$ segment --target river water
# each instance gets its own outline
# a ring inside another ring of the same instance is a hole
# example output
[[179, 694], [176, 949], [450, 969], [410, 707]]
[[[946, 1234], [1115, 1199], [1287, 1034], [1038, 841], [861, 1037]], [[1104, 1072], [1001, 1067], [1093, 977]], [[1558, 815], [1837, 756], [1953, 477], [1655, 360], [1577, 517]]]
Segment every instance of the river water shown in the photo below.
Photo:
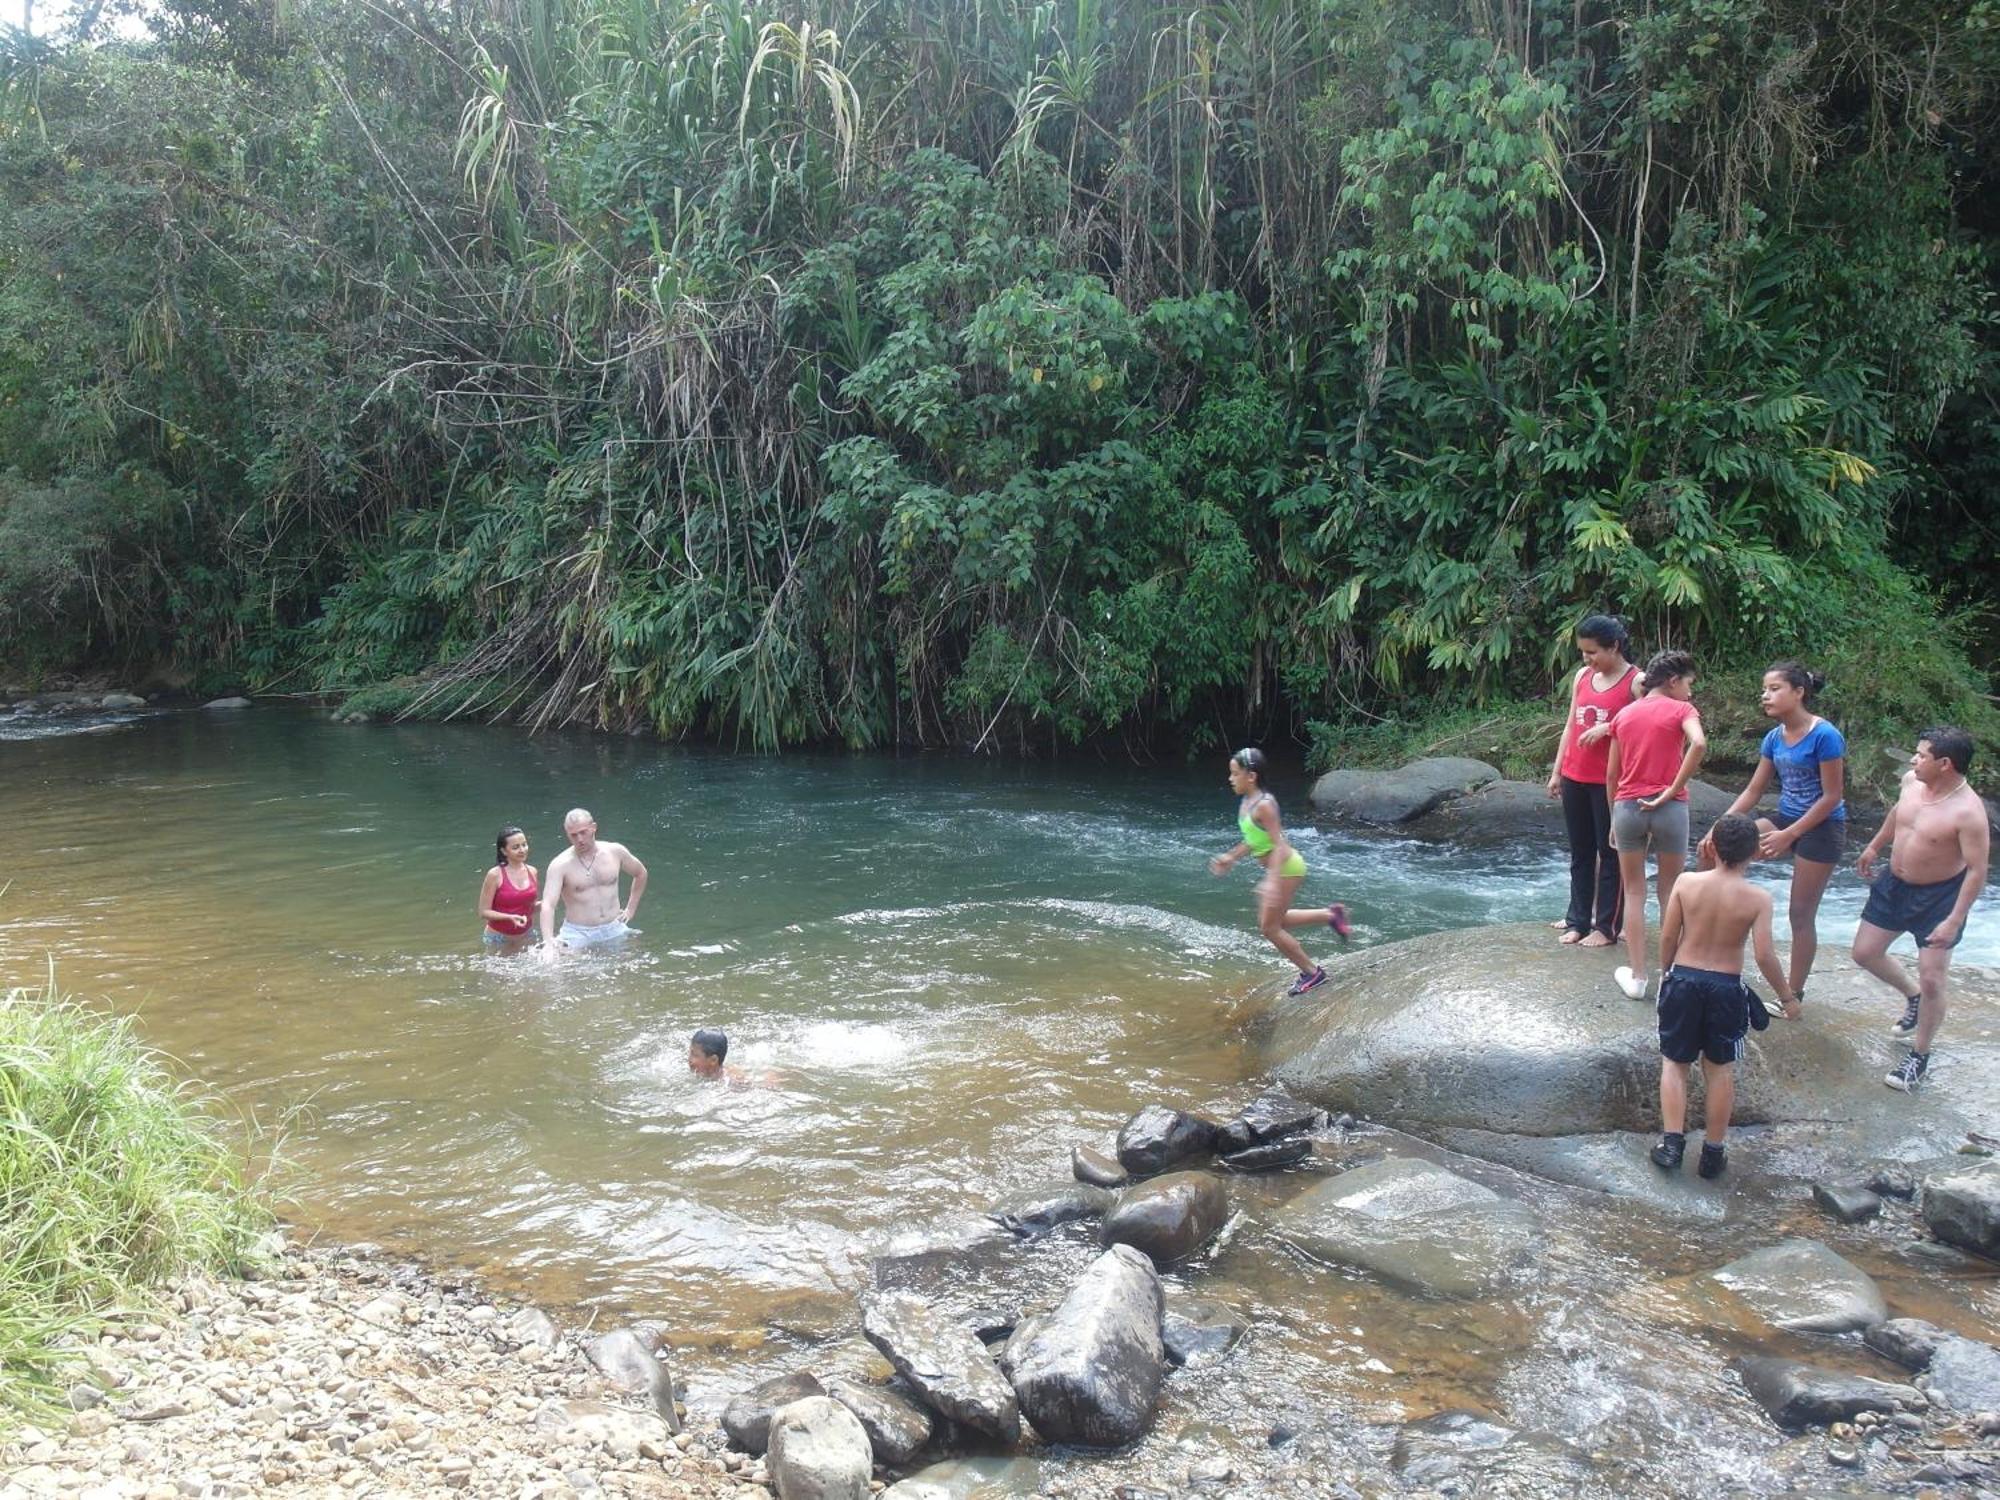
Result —
[[[553, 1305], [660, 1319], [682, 1350], [698, 1405], [834, 1336], [877, 1257], [966, 1233], [997, 1201], [1065, 1179], [1074, 1142], [1104, 1143], [1134, 1108], [1161, 1101], [1227, 1110], [1256, 1092], [1252, 992], [1286, 971], [1251, 926], [1248, 869], [1216, 881], [1204, 861], [1235, 840], [1221, 763], [1132, 769], [1082, 759], [1028, 766], [936, 758], [739, 756], [600, 737], [453, 725], [355, 727], [267, 707], [241, 714], [162, 714], [79, 735], [17, 725], [0, 749], [0, 979], [44, 983], [139, 1016], [145, 1033], [261, 1127], [282, 1131], [296, 1219], [334, 1235], [416, 1250]], [[1145, 1463], [1165, 1475], [1183, 1444], [1221, 1446], [1257, 1474], [1274, 1411], [1361, 1471], [1395, 1472], [1398, 1424], [1458, 1407], [1496, 1414], [1555, 1443], [1547, 1489], [1660, 1487], [1701, 1408], [1730, 1409], [1703, 1347], [1688, 1343], [1683, 1376], [1633, 1286], [1715, 1262], [1729, 1231], [1639, 1222], [1550, 1193], [1543, 1209], [1575, 1230], [1546, 1297], [1500, 1308], [1436, 1307], [1299, 1264], [1246, 1227], [1185, 1282], [1249, 1312], [1259, 1331], [1231, 1375], [1171, 1404]], [[1313, 872], [1301, 900], [1347, 900], [1364, 943], [1554, 913], [1565, 883], [1554, 849], [1472, 852], [1294, 827]], [[647, 862], [652, 879], [629, 947], [547, 963], [482, 946], [474, 898], [500, 822], [526, 826], [540, 867], [560, 850], [563, 811], [579, 803]], [[684, 1067], [688, 1033], [705, 1024], [729, 1030], [734, 1061], [773, 1078], [740, 1091], [695, 1082]], [[1744, 1428], [1708, 1440], [1729, 1478], [1754, 1487], [1776, 1438]], [[1822, 929], [1841, 942], [1863, 894], [1845, 874], [1832, 891]], [[1980, 919], [1962, 958], [2000, 960], [2000, 923]], [[1277, 791], [1302, 812], [1303, 782]]]

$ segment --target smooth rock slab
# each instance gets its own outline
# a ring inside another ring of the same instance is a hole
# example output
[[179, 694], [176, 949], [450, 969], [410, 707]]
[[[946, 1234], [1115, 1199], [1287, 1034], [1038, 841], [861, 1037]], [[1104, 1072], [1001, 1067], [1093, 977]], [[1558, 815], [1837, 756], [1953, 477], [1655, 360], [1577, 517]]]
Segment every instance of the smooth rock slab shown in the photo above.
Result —
[[1803, 1332], [1840, 1333], [1863, 1329], [1886, 1320], [1887, 1310], [1881, 1292], [1871, 1277], [1820, 1242], [1794, 1238], [1747, 1254], [1714, 1272], [1713, 1279], [1731, 1291], [1774, 1328]]
[[1121, 1128], [1117, 1141], [1117, 1160], [1132, 1176], [1149, 1176], [1185, 1160], [1208, 1153], [1214, 1148], [1217, 1128], [1211, 1120], [1188, 1112], [1153, 1104], [1138, 1112]]
[[1079, 1279], [1056, 1310], [1043, 1319], [1024, 1349], [1011, 1356], [1013, 1382], [1024, 1417], [1045, 1440], [1091, 1447], [1120, 1447], [1142, 1435], [1153, 1415], [1167, 1366], [1160, 1331], [1165, 1298], [1152, 1260], [1127, 1244], [1108, 1249]]
[[984, 1346], [972, 1334], [951, 1323], [913, 1296], [892, 1292], [874, 1299], [863, 1312], [863, 1332], [925, 1403], [941, 1415], [1010, 1444], [1019, 1440], [1019, 1403], [1014, 1390]]
[[877, 1462], [897, 1467], [908, 1462], [930, 1438], [935, 1427], [929, 1413], [892, 1390], [835, 1376], [826, 1382], [826, 1394], [850, 1410], [862, 1424]]
[[879, 1500], [1005, 1500], [1009, 1497], [1037, 1495], [1040, 1483], [1039, 1462], [1032, 1458], [976, 1458], [952, 1460], [927, 1467], [884, 1491]]
[[673, 1377], [667, 1366], [655, 1356], [651, 1344], [632, 1329], [619, 1329], [601, 1336], [586, 1346], [585, 1353], [590, 1361], [617, 1390], [647, 1396], [673, 1434], [681, 1430]]
[[1820, 1183], [1813, 1186], [1812, 1193], [1815, 1203], [1820, 1209], [1844, 1224], [1860, 1223], [1877, 1216], [1882, 1208], [1882, 1198], [1863, 1185], [1853, 1183], [1835, 1184]]
[[1932, 1400], [1958, 1412], [2000, 1411], [2000, 1350], [1986, 1343], [1953, 1334], [1945, 1334], [1934, 1350], [1925, 1371]]
[[777, 1411], [796, 1402], [827, 1394], [817, 1377], [808, 1371], [795, 1371], [766, 1380], [736, 1395], [724, 1407], [720, 1421], [731, 1446], [745, 1453], [760, 1455], [768, 1449], [770, 1423]]
[[1278, 1091], [1268, 1091], [1256, 1098], [1234, 1118], [1218, 1128], [1214, 1149], [1225, 1154], [1242, 1151], [1276, 1141], [1306, 1134], [1324, 1125], [1327, 1116], [1323, 1110]]
[[1747, 1391], [1779, 1426], [1794, 1428], [1851, 1420], [1864, 1411], [1893, 1412], [1902, 1404], [1917, 1405], [1925, 1399], [1914, 1387], [1823, 1369], [1791, 1360], [1751, 1356], [1736, 1362]]
[[1077, 1181], [1085, 1185], [1111, 1189], [1122, 1187], [1130, 1181], [1130, 1173], [1111, 1156], [1086, 1146], [1076, 1146], [1072, 1153], [1072, 1172]]
[[1940, 1240], [1990, 1258], [2000, 1258], [2000, 1160], [1989, 1159], [1965, 1168], [1930, 1175], [1923, 1185], [1920, 1210], [1927, 1226]]
[[1224, 1304], [1203, 1298], [1178, 1296], [1168, 1302], [1162, 1319], [1162, 1342], [1169, 1362], [1175, 1366], [1197, 1366], [1218, 1362], [1228, 1354], [1248, 1331], [1248, 1324]]
[[815, 1395], [785, 1406], [775, 1413], [770, 1421], [767, 1469], [780, 1500], [868, 1500], [873, 1463], [869, 1439], [858, 1417], [838, 1401]]
[[1201, 1172], [1174, 1172], [1127, 1189], [1104, 1218], [1100, 1234], [1103, 1245], [1129, 1245], [1152, 1259], [1156, 1265], [1172, 1265], [1196, 1253], [1224, 1226], [1229, 1213], [1227, 1193], [1218, 1179]]
[[1424, 1295], [1469, 1298], [1493, 1294], [1519, 1284], [1540, 1261], [1542, 1240], [1528, 1207], [1426, 1161], [1390, 1158], [1349, 1170], [1313, 1187], [1282, 1209], [1274, 1222], [1278, 1232], [1313, 1258], [1367, 1270], [1394, 1285]]
[[1316, 812], [1365, 823], [1386, 825], [1404, 823], [1424, 815], [1445, 802], [1500, 780], [1500, 771], [1485, 762], [1463, 757], [1436, 757], [1416, 760], [1391, 771], [1335, 770], [1320, 777], [1311, 790], [1310, 801]]
[[1108, 1189], [1078, 1182], [1061, 1188], [1029, 1195], [995, 1210], [989, 1216], [995, 1223], [1020, 1238], [1038, 1238], [1063, 1225], [1101, 1217], [1116, 1201], [1115, 1194]]

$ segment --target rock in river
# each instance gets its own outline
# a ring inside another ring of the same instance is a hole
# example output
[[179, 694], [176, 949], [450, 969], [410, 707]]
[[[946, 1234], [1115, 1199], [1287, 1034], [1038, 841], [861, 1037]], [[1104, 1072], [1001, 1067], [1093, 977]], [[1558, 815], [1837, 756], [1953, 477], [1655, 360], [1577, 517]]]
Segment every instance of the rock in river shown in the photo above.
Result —
[[1540, 1237], [1528, 1207], [1426, 1161], [1390, 1158], [1346, 1171], [1311, 1188], [1280, 1211], [1275, 1224], [1281, 1234], [1315, 1258], [1364, 1269], [1403, 1289], [1430, 1295], [1477, 1298], [1520, 1283], [1540, 1260]]
[[1076, 1180], [1084, 1185], [1106, 1188], [1122, 1188], [1129, 1180], [1130, 1174], [1113, 1158], [1090, 1147], [1076, 1146], [1072, 1153], [1072, 1172]]
[[1865, 1411], [1890, 1412], [1905, 1404], [1913, 1407], [1924, 1403], [1923, 1395], [1911, 1386], [1880, 1381], [1778, 1358], [1752, 1357], [1740, 1360], [1737, 1366], [1748, 1392], [1780, 1426], [1792, 1428], [1850, 1420]]
[[1015, 1392], [985, 1347], [972, 1334], [944, 1319], [918, 1299], [902, 1292], [877, 1296], [863, 1311], [863, 1332], [933, 1411], [1011, 1444], [1019, 1439], [1019, 1409]]
[[1314, 1154], [1312, 1140], [1303, 1137], [1275, 1141], [1219, 1156], [1218, 1163], [1230, 1171], [1249, 1173], [1271, 1171], [1298, 1164]]
[[1988, 1257], [2000, 1258], [2000, 1160], [1988, 1159], [1964, 1168], [1935, 1174], [1924, 1181], [1920, 1208], [1927, 1227], [1941, 1240]]
[[1128, 1188], [1105, 1216], [1100, 1234], [1103, 1245], [1129, 1245], [1151, 1258], [1156, 1265], [1171, 1265], [1196, 1253], [1225, 1223], [1229, 1214], [1227, 1193], [1217, 1178], [1201, 1172], [1176, 1172]]
[[752, 1455], [766, 1452], [770, 1424], [776, 1411], [795, 1402], [826, 1394], [819, 1380], [809, 1371], [796, 1371], [766, 1380], [736, 1395], [724, 1407], [720, 1421], [731, 1446]]
[[1302, 1102], [1276, 1091], [1269, 1091], [1257, 1097], [1236, 1116], [1218, 1128], [1214, 1149], [1221, 1154], [1237, 1153], [1272, 1142], [1307, 1134], [1325, 1124], [1326, 1113], [1314, 1105]]
[[826, 1393], [853, 1413], [862, 1424], [877, 1462], [891, 1466], [906, 1464], [930, 1438], [934, 1425], [928, 1413], [893, 1390], [834, 1376], [826, 1382]]
[[1925, 1371], [1932, 1400], [1959, 1412], [2000, 1411], [2000, 1350], [1984, 1342], [1948, 1333], [1937, 1345]]
[[1197, 1297], [1176, 1297], [1169, 1300], [1162, 1319], [1162, 1342], [1169, 1362], [1176, 1366], [1197, 1366], [1217, 1362], [1226, 1356], [1247, 1331], [1248, 1324], [1230, 1309], [1219, 1302]]
[[1393, 770], [1332, 770], [1318, 779], [1309, 796], [1316, 813], [1377, 825], [1400, 824], [1422, 816], [1443, 803], [1501, 779], [1498, 770], [1484, 762], [1464, 757], [1441, 757], [1416, 760]]
[[884, 1491], [879, 1500], [1003, 1500], [1007, 1497], [1024, 1497], [1039, 1494], [1039, 1462], [1032, 1457], [1008, 1458], [987, 1457], [952, 1460], [927, 1467]]
[[872, 1457], [869, 1440], [859, 1419], [842, 1404], [824, 1396], [814, 1396], [786, 1405], [774, 1414], [770, 1423], [767, 1467], [779, 1500], [869, 1500]]
[[1136, 1439], [1151, 1421], [1167, 1366], [1161, 1338], [1163, 1295], [1155, 1265], [1140, 1252], [1122, 1243], [1105, 1252], [1080, 1278], [1057, 1309], [1043, 1320], [1026, 1347], [1014, 1355], [1012, 1377], [1024, 1417], [1048, 1441], [1095, 1447], [1118, 1447]]
[[670, 1432], [678, 1433], [681, 1429], [673, 1378], [667, 1366], [656, 1357], [651, 1343], [633, 1329], [619, 1329], [594, 1339], [585, 1349], [588, 1359], [617, 1390], [646, 1395], [666, 1422]]
[[1019, 1238], [1038, 1238], [1065, 1224], [1099, 1217], [1117, 1200], [1110, 1190], [1077, 1182], [1026, 1196], [993, 1211], [988, 1217]]
[[1118, 1162], [1134, 1177], [1156, 1174], [1179, 1162], [1210, 1152], [1215, 1146], [1216, 1126], [1211, 1120], [1183, 1111], [1153, 1104], [1136, 1113], [1119, 1132], [1117, 1143]]
[[1801, 1332], [1838, 1333], [1864, 1329], [1885, 1319], [1888, 1313], [1881, 1293], [1871, 1277], [1823, 1244], [1807, 1239], [1792, 1239], [1752, 1252], [1718, 1269], [1712, 1276], [1775, 1328]]

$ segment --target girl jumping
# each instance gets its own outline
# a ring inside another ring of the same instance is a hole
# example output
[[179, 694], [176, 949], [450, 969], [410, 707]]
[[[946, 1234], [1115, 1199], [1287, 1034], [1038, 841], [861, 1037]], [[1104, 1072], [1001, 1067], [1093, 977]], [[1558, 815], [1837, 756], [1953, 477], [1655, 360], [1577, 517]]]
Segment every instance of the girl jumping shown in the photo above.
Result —
[[1288, 905], [1307, 872], [1306, 863], [1284, 836], [1275, 799], [1260, 786], [1266, 761], [1262, 750], [1246, 747], [1229, 759], [1228, 785], [1239, 798], [1238, 823], [1242, 838], [1237, 846], [1210, 861], [1211, 872], [1220, 877], [1246, 855], [1255, 858], [1267, 871], [1256, 887], [1260, 931], [1300, 973], [1286, 993], [1299, 996], [1326, 982], [1326, 972], [1309, 957], [1288, 928], [1306, 926], [1330, 926], [1344, 944], [1353, 932], [1344, 905], [1292, 910]]

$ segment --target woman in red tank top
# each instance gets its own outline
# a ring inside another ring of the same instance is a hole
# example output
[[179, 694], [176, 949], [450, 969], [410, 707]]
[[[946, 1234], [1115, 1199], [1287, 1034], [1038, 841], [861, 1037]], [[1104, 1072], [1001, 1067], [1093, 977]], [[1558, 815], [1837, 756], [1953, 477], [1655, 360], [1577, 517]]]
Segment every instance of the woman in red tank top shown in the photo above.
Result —
[[1610, 813], [1605, 787], [1611, 722], [1639, 696], [1639, 670], [1625, 658], [1630, 642], [1625, 626], [1616, 617], [1594, 614], [1580, 622], [1575, 641], [1584, 663], [1573, 678], [1568, 711], [1547, 786], [1549, 797], [1561, 799], [1570, 854], [1570, 898], [1565, 918], [1550, 925], [1563, 930], [1562, 943], [1588, 947], [1610, 946], [1619, 934], [1622, 913], [1619, 862], [1609, 843]]
[[491, 942], [525, 937], [529, 932], [539, 892], [537, 870], [527, 862], [529, 842], [523, 830], [511, 824], [501, 830], [496, 838], [496, 863], [486, 874], [479, 893], [478, 908], [486, 923], [486, 936]]

